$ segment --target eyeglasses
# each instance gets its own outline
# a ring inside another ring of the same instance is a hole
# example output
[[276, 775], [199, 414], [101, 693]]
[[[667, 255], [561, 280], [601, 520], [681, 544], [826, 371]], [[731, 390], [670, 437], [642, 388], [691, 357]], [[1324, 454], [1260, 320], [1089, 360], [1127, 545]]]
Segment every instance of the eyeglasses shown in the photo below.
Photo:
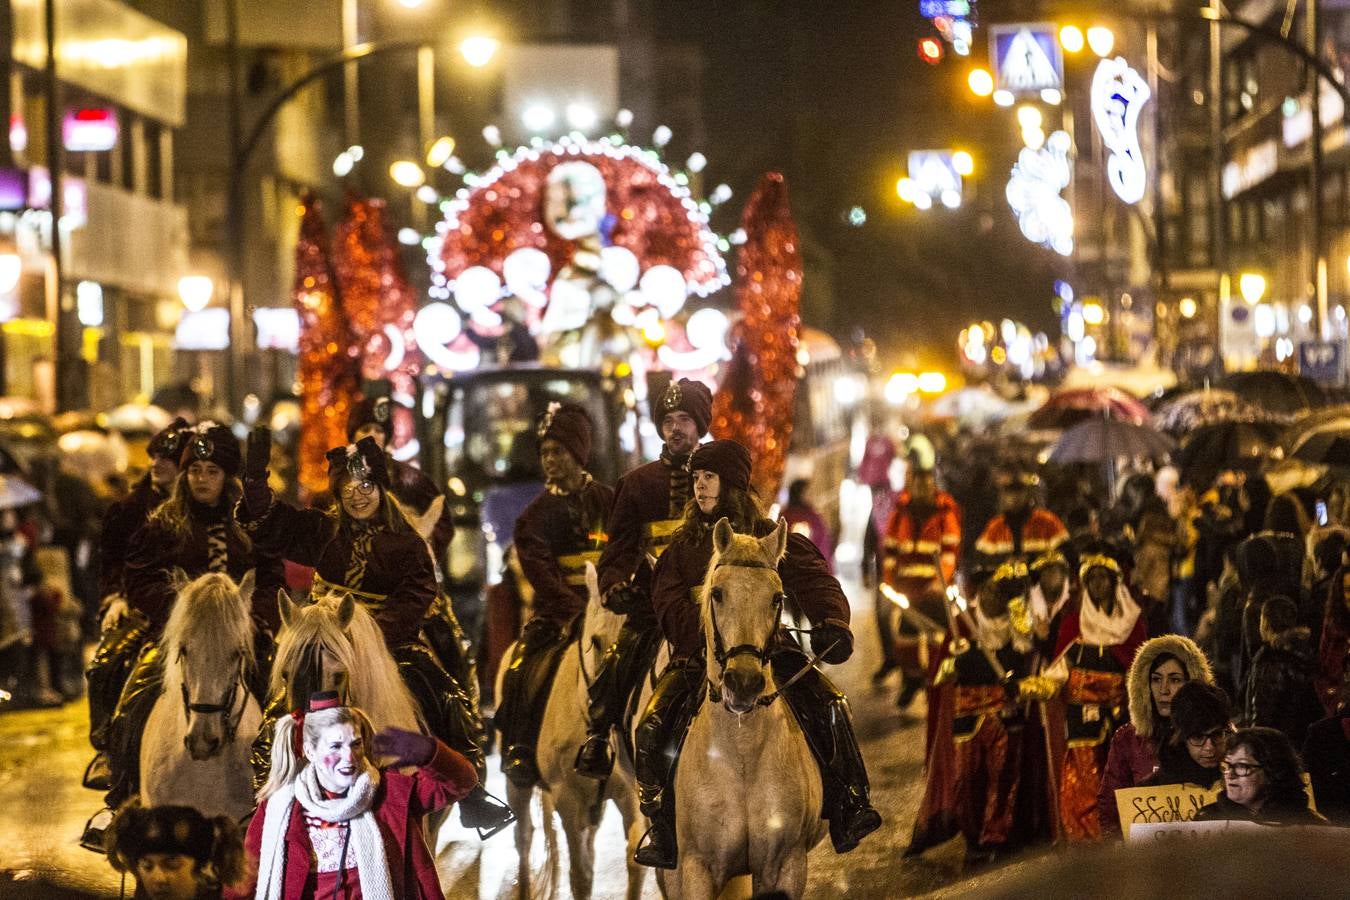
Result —
[[375, 484], [370, 481], [365, 480], [358, 482], [346, 485], [339, 490], [339, 494], [342, 499], [353, 499], [356, 495], [367, 496], [372, 494], [375, 488]]
[[1186, 737], [1188, 745], [1198, 748], [1203, 746], [1207, 743], [1211, 743], [1217, 745], [1223, 742], [1227, 729], [1220, 727], [1204, 733]]
[[1254, 763], [1240, 762], [1230, 763], [1226, 761], [1221, 761], [1219, 765], [1220, 771], [1225, 774], [1231, 773], [1237, 777], [1242, 778], [1250, 776], [1253, 772], [1264, 768], [1264, 766]]

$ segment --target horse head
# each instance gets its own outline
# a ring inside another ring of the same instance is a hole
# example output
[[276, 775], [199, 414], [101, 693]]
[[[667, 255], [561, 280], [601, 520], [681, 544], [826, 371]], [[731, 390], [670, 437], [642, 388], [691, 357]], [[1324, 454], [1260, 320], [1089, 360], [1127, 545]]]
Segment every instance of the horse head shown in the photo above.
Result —
[[587, 561], [585, 571], [585, 582], [587, 590], [588, 601], [584, 616], [581, 638], [582, 651], [589, 657], [588, 666], [598, 666], [600, 660], [607, 651], [617, 640], [625, 618], [605, 608], [598, 585], [598, 577], [594, 565]]
[[193, 760], [210, 759], [231, 743], [249, 697], [245, 679], [254, 666], [254, 628], [250, 612], [255, 575], [250, 569], [237, 585], [225, 574], [207, 573], [191, 581], [178, 581], [178, 594], [159, 645], [165, 661], [165, 691], [171, 698], [176, 692], [181, 698], [187, 725], [184, 743]]
[[345, 698], [355, 658], [349, 629], [358, 607], [352, 594], [328, 594], [314, 598], [313, 602], [302, 605], [291, 600], [284, 590], [278, 590], [278, 604], [282, 623], [269, 688], [271, 697], [284, 690], [288, 709], [301, 709], [314, 692], [335, 691]]
[[740, 714], [752, 712], [771, 681], [767, 668], [772, 643], [780, 621], [784, 599], [783, 587], [776, 568], [786, 551], [787, 529], [782, 521], [764, 539], [735, 533], [726, 517], [718, 521], [713, 531], [714, 552], [700, 596], [708, 675], [713, 699], [719, 699], [732, 712]]

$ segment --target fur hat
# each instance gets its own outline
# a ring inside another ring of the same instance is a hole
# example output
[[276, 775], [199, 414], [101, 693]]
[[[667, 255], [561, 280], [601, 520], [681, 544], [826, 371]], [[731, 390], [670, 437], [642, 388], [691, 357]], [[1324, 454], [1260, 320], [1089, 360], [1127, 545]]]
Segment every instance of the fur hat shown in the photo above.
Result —
[[538, 422], [537, 433], [541, 447], [544, 440], [555, 440], [565, 448], [583, 468], [588, 465], [593, 438], [593, 424], [590, 416], [584, 408], [575, 404], [561, 404], [553, 401]]
[[387, 441], [392, 438], [393, 403], [388, 396], [373, 396], [364, 398], [351, 409], [347, 424], [347, 436], [349, 441], [354, 440], [355, 432], [364, 425], [373, 424], [379, 427], [383, 432]]
[[1193, 680], [1185, 684], [1173, 695], [1171, 713], [1174, 737], [1178, 742], [1228, 725], [1231, 718], [1231, 707], [1226, 693], [1220, 688], [1212, 684]]
[[149, 853], [183, 855], [203, 864], [213, 857], [216, 843], [216, 824], [194, 808], [186, 806], [166, 806], [150, 807], [128, 806], [118, 813], [106, 835], [108, 855], [114, 866], [123, 871], [135, 871], [138, 861]]
[[390, 477], [385, 453], [369, 435], [355, 443], [330, 449], [326, 454], [330, 489], [336, 498], [342, 477], [348, 476], [357, 481], [370, 481], [386, 490], [390, 488]]
[[691, 472], [702, 469], [717, 474], [723, 485], [728, 485], [744, 491], [749, 489], [750, 477], [752, 464], [750, 453], [743, 445], [731, 440], [715, 440], [698, 446], [690, 456], [688, 467]]
[[712, 396], [708, 387], [701, 382], [685, 378], [670, 382], [658, 401], [654, 418], [659, 427], [667, 414], [681, 410], [693, 418], [700, 436], [706, 435], [711, 421], [712, 409]]
[[185, 432], [187, 440], [181, 452], [180, 467], [185, 469], [194, 461], [213, 462], [225, 471], [228, 476], [236, 476], [240, 469], [242, 458], [239, 442], [228, 427], [210, 421], [206, 421]]
[[173, 459], [177, 463], [181, 457], [182, 445], [187, 432], [190, 428], [189, 423], [181, 417], [177, 417], [165, 428], [155, 434], [150, 440], [147, 447], [147, 453], [152, 459], [161, 458]]
[[1154, 724], [1150, 677], [1155, 664], [1164, 655], [1174, 656], [1185, 670], [1188, 680], [1212, 684], [1214, 677], [1209, 661], [1198, 645], [1191, 639], [1182, 635], [1170, 634], [1149, 639], [1139, 647], [1127, 675], [1127, 684], [1130, 719], [1138, 736], [1146, 738], [1152, 737]]

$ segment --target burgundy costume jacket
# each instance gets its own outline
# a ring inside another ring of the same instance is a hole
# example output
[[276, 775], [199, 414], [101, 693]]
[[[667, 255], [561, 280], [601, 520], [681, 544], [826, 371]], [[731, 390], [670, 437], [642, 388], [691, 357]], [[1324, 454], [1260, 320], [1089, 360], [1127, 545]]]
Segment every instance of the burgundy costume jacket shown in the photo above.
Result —
[[524, 574], [534, 592], [533, 617], [551, 620], [562, 627], [585, 608], [587, 597], [584, 575], [585, 563], [597, 564], [606, 545], [605, 525], [614, 500], [614, 490], [593, 480], [578, 491], [564, 495], [547, 490], [533, 500], [517, 520], [513, 538], [515, 550]]

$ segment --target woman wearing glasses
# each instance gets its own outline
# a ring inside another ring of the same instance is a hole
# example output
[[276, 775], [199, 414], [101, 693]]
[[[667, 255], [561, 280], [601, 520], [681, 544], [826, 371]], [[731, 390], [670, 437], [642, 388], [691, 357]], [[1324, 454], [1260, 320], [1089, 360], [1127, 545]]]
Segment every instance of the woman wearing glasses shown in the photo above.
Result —
[[[329, 484], [336, 504], [331, 509], [298, 509], [275, 499], [266, 481], [271, 438], [267, 429], [257, 429], [249, 436], [240, 519], [258, 543], [295, 562], [315, 568], [315, 590], [350, 591], [373, 615], [408, 687], [418, 701], [432, 733], [474, 763], [481, 779], [484, 773], [481, 720], [467, 691], [437, 661], [419, 633], [439, 590], [430, 550], [393, 494], [384, 452], [370, 436], [354, 444], [332, 449], [327, 454]], [[461, 804], [462, 819], [467, 827], [491, 828], [510, 820], [505, 807], [492, 803], [480, 785]], [[255, 748], [259, 755], [267, 750], [265, 736]], [[260, 735], [270, 736], [271, 730], [265, 726]]]
[[1161, 766], [1140, 784], [1144, 786], [1171, 784], [1190, 784], [1209, 788], [1221, 779], [1220, 765], [1232, 727], [1230, 723], [1231, 710], [1227, 696], [1219, 687], [1194, 680], [1183, 685], [1176, 691], [1171, 703], [1171, 734], [1161, 754]]
[[1203, 807], [1196, 816], [1196, 821], [1245, 820], [1269, 824], [1292, 825], [1324, 824], [1325, 819], [1309, 808], [1303, 778], [1303, 766], [1286, 735], [1272, 728], [1256, 727], [1237, 731], [1228, 740], [1223, 760], [1219, 764], [1225, 791], [1214, 802]]

